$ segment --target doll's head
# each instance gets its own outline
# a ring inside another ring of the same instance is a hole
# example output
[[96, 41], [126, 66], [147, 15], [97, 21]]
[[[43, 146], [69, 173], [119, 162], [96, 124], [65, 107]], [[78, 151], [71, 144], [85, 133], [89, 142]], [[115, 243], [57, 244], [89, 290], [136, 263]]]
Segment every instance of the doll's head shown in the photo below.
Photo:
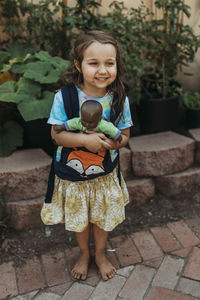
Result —
[[81, 107], [81, 124], [89, 130], [95, 129], [97, 126], [102, 117], [102, 111], [103, 113], [102, 105], [98, 102], [95, 100], [88, 100], [83, 103]]

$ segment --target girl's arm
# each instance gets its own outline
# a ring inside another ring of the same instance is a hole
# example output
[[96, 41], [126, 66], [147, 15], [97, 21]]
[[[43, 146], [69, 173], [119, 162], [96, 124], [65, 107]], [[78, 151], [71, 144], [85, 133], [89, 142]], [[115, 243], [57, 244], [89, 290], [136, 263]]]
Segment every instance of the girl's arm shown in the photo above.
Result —
[[114, 139], [110, 139], [106, 137], [103, 138], [103, 140], [108, 144], [109, 144], [110, 147], [108, 148], [111, 150], [118, 149], [124, 147], [128, 142], [130, 135], [130, 128], [125, 128], [127, 129], [121, 129], [121, 138], [122, 136], [121, 142], [113, 140]]
[[105, 138], [104, 134], [100, 133], [85, 134], [83, 133], [76, 133], [65, 131], [59, 133], [58, 134], [54, 128], [54, 124], [51, 129], [51, 134], [52, 138], [56, 143], [57, 145], [67, 147], [84, 147], [88, 149], [89, 151], [96, 152], [105, 151], [106, 149], [110, 149], [110, 145], [109, 144], [104, 138]]

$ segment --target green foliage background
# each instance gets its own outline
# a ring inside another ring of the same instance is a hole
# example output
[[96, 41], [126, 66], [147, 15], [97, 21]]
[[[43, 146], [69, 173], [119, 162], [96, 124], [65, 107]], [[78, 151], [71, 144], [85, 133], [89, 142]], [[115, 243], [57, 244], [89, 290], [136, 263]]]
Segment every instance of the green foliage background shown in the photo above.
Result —
[[[190, 26], [181, 23], [180, 14], [190, 18], [190, 7], [181, 0], [170, 1], [166, 0], [158, 0], [154, 1], [155, 6], [162, 11], [162, 16], [158, 19], [143, 3], [136, 9], [132, 8], [128, 10], [125, 6], [123, 1], [112, 1], [109, 12], [105, 15], [98, 15], [98, 9], [102, 6], [95, 0], [77, 0], [74, 7], [64, 6], [62, 1], [52, 0], [40, 0], [36, 3], [25, 0], [0, 0], [0, 25], [5, 35], [0, 35], [0, 75], [9, 72], [13, 79], [0, 85], [0, 125], [1, 135], [5, 137], [9, 131], [10, 137], [15, 136], [10, 126], [6, 125], [8, 121], [15, 121], [15, 115], [20, 114], [26, 122], [48, 117], [55, 91], [62, 85], [61, 76], [63, 70], [67, 68], [72, 43], [74, 38], [79, 31], [96, 29], [110, 31], [119, 43], [124, 63], [124, 78], [131, 101], [138, 103], [143, 96], [152, 98], [156, 95], [162, 98], [179, 93], [180, 89], [176, 79], [178, 66], [186, 65], [194, 60], [195, 54], [200, 44], [199, 39], [194, 33]], [[15, 150], [18, 145], [22, 145], [23, 141], [19, 133], [17, 140], [11, 138], [13, 146], [8, 145], [8, 154]], [[0, 139], [0, 155], [6, 155], [5, 147]]]

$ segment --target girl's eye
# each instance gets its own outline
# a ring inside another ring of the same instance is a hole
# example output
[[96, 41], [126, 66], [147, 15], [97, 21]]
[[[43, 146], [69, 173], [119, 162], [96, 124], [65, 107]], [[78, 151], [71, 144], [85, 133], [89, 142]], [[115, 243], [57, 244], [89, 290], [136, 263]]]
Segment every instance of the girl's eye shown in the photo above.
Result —
[[110, 66], [115, 65], [113, 64], [115, 63], [111, 62], [106, 63]]
[[97, 63], [95, 62], [92, 62], [88, 64], [92, 65], [97, 65]]

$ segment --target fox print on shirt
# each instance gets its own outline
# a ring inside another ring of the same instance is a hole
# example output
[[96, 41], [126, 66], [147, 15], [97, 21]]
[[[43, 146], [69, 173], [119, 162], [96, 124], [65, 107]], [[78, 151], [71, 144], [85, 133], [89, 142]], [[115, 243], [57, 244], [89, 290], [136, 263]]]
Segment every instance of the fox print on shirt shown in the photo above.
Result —
[[87, 176], [93, 174], [97, 174], [105, 172], [103, 164], [104, 157], [106, 152], [100, 152], [96, 153], [86, 152], [82, 150], [77, 150], [77, 148], [75, 148], [75, 150], [70, 153], [67, 159], [67, 161], [66, 165], [72, 168], [78, 172], [83, 176]]

